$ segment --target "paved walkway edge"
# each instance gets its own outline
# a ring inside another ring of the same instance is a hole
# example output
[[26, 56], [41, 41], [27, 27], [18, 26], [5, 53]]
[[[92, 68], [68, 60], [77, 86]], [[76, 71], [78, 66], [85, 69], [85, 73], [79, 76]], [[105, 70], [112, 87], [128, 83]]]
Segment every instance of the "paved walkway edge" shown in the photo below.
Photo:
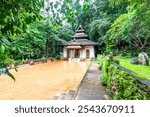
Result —
[[100, 79], [101, 73], [101, 72], [98, 67], [99, 66], [97, 62], [96, 61], [92, 61], [89, 66], [85, 74], [78, 87], [74, 96], [73, 100], [108, 100], [109, 98], [106, 87], [102, 86]]
[[88, 74], [89, 69], [91, 66], [93, 62], [92, 60], [86, 72], [83, 77], [83, 78], [80, 83], [79, 86], [78, 86], [75, 94], [73, 100], [75, 100], [77, 95], [78, 95], [78, 93], [83, 83], [83, 82], [86, 78], [87, 72]]

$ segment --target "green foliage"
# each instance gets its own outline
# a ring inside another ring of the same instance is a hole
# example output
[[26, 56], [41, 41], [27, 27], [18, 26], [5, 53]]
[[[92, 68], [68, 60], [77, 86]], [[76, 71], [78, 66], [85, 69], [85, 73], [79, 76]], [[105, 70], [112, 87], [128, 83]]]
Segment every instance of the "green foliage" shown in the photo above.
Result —
[[[149, 95], [146, 91], [147, 87], [139, 82], [131, 76], [129, 75], [125, 72], [117, 68], [117, 67], [113, 65], [109, 68], [109, 72], [112, 72], [111, 75], [112, 73], [114, 78], [115, 76], [116, 90], [114, 96], [113, 94], [113, 99], [121, 100], [125, 99], [123, 100], [144, 100], [149, 99]], [[110, 77], [109, 79], [113, 76], [108, 76]]]
[[12, 45], [15, 47], [19, 47], [16, 49], [20, 50], [16, 54], [12, 53], [12, 55], [16, 55], [14, 57], [15, 60], [20, 59], [25, 59], [38, 58], [42, 58], [40, 57], [44, 56], [45, 45], [46, 41], [45, 40], [46, 34], [43, 27], [41, 26], [45, 26], [41, 24], [44, 22], [36, 22], [32, 24], [33, 25], [28, 26], [26, 32], [19, 36], [14, 36], [14, 42], [13, 40]]
[[104, 56], [100, 55], [97, 56], [97, 61], [99, 65], [99, 69], [103, 68], [102, 67], [103, 61]]
[[55, 59], [56, 58], [58, 60], [62, 59], [61, 58], [61, 56], [60, 55], [56, 55]]
[[40, 61], [43, 63], [47, 62], [48, 59], [46, 57], [42, 57]]
[[20, 33], [24, 31], [25, 31], [26, 25], [40, 18], [40, 13], [39, 15], [40, 10], [44, 5], [44, 4], [43, 0], [36, 0], [38, 1], [32, 0], [19, 0], [21, 1], [15, 0], [1, 0], [0, 3], [0, 17], [1, 15], [0, 22], [1, 22], [0, 25], [0, 34], [13, 34]]
[[110, 58], [109, 57], [105, 57], [103, 60], [102, 68], [102, 72], [101, 81], [103, 85], [107, 85], [108, 83], [108, 78], [109, 80], [108, 75], [108, 67], [110, 66], [111, 62]]
[[[17, 1], [19, 0], [1, 0], [0, 3], [0, 17], [1, 15], [0, 22], [0, 59], [1, 63], [0, 64], [0, 68], [6, 68], [6, 66], [8, 63], [12, 63], [12, 62], [14, 58], [13, 58], [18, 52], [19, 51], [18, 47], [15, 47], [11, 45], [11, 43], [13, 40], [13, 36], [20, 35], [26, 30], [28, 24], [41, 18], [40, 14], [40, 10], [44, 5], [44, 4], [43, 0], [37, 0], [39, 1], [32, 0], [28, 1], [24, 0]], [[14, 79], [13, 75], [8, 71], [5, 73], [10, 76]]]
[[[135, 46], [133, 47], [139, 50], [146, 50], [149, 48], [150, 36], [150, 31], [149, 33], [150, 27], [148, 27], [149, 23], [150, 12], [149, 1], [145, 0], [141, 2], [139, 1], [133, 0], [132, 2], [127, 0], [126, 1], [130, 3], [129, 4], [126, 9], [129, 12], [121, 14], [113, 23], [110, 28], [107, 32], [104, 38], [107, 47], [111, 48], [116, 46], [120, 46], [127, 45], [130, 50], [133, 49], [130, 47]], [[126, 0], [118, 0], [121, 2], [117, 4], [119, 4], [124, 5], [120, 3]]]
[[106, 18], [105, 19], [101, 19], [92, 21], [90, 25], [88, 26], [90, 27], [89, 30], [89, 35], [90, 39], [94, 41], [99, 43], [98, 48], [101, 49], [102, 52], [102, 47], [105, 47], [105, 43], [104, 42], [103, 37], [108, 29], [109, 25], [110, 25], [110, 21]]
[[109, 61], [111, 60], [107, 57], [105, 57], [102, 59], [104, 60], [99, 62], [100, 58], [102, 58], [102, 56], [98, 56], [98, 63], [101, 63], [102, 65], [102, 73], [101, 80], [102, 84], [106, 85], [108, 89], [109, 93], [112, 97], [113, 99], [122, 100], [145, 100], [150, 99], [150, 97], [147, 91], [147, 86], [146, 86], [138, 81], [138, 80], [134, 78], [130, 75], [128, 74], [124, 71], [120, 69], [112, 63], [114, 63], [114, 61]]
[[113, 59], [113, 62], [119, 65], [120, 63], [120, 61], [116, 59]]
[[63, 22], [71, 24], [73, 30], [75, 31], [76, 28], [79, 24], [81, 20], [80, 15], [83, 13], [87, 13], [90, 9], [90, 4], [91, 0], [84, 0], [83, 5], [82, 3], [81, 5], [79, 0], [60, 0], [62, 1], [57, 0], [55, 1], [48, 1], [47, 7], [45, 8], [49, 17], [50, 15], [53, 20], [54, 18], [54, 22], [58, 24], [59, 23]]
[[10, 44], [15, 47], [16, 47], [17, 50], [15, 50], [16, 53], [18, 49], [18, 53], [14, 54], [15, 53], [11, 53], [14, 57], [12, 58], [16, 60], [21, 59], [25, 59], [23, 60], [30, 59], [36, 59], [44, 57], [54, 57], [58, 54], [60, 53], [61, 49], [60, 44], [61, 44], [70, 38], [69, 36], [74, 33], [72, 32], [74, 31], [70, 30], [70, 27], [52, 25], [54, 24], [51, 22], [47, 23], [47, 21], [46, 20], [42, 20], [40, 21], [35, 22], [32, 24], [27, 26], [27, 28], [26, 32], [19, 36], [13, 36], [14, 39], [12, 43]]
[[[72, 28], [70, 28], [70, 25], [65, 26], [62, 22], [63, 20], [60, 19], [59, 9], [60, 9], [59, 5], [61, 5], [60, 2], [55, 1], [57, 2], [56, 3], [48, 1], [46, 6], [47, 16], [46, 18], [42, 18], [40, 14], [40, 10], [45, 7], [44, 4], [45, 0], [39, 0], [37, 1], [33, 0], [27, 1], [23, 0], [19, 1], [14, 0], [12, 1], [6, 1], [2, 0], [0, 3], [0, 16], [3, 18], [0, 18], [0, 63], [0, 68], [5, 68], [9, 64], [13, 64], [17, 65], [21, 62], [17, 62], [19, 61], [31, 59], [35, 59], [45, 57], [54, 57], [59, 54], [60, 54], [61, 49], [60, 44], [68, 40], [73, 33]], [[51, 11], [52, 15], [49, 15]], [[10, 75], [8, 71], [8, 75]], [[58, 11], [56, 14], [57, 9]]]
[[97, 53], [101, 53], [102, 54], [105, 50], [106, 52], [106, 44], [104, 40], [104, 37], [111, 24], [119, 15], [120, 14], [126, 12], [125, 8], [126, 6], [126, 4], [118, 6], [110, 6], [109, 1], [110, 0], [97, 0], [93, 2], [91, 2], [90, 9], [87, 13], [82, 13], [79, 18], [81, 23], [84, 27], [87, 30], [85, 30], [89, 35], [90, 39], [99, 43], [98, 46], [97, 50], [96, 48]]

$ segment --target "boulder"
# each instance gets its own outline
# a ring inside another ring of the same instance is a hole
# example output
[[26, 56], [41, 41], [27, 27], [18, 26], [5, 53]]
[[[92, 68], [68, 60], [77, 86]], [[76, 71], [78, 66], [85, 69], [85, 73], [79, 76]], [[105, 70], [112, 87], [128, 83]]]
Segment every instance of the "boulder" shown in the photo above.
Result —
[[132, 64], [138, 64], [139, 63], [137, 58], [131, 58], [133, 59], [129, 62]]
[[139, 62], [141, 65], [145, 65], [148, 66], [149, 64], [148, 56], [145, 52], [141, 52], [141, 54], [140, 52], [138, 58], [139, 56]]

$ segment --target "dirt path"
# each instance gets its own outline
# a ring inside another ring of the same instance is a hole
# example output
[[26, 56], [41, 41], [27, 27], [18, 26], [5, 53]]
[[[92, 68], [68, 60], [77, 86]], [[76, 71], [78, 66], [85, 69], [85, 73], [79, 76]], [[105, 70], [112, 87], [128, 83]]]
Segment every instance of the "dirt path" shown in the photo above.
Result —
[[10, 71], [15, 75], [16, 81], [15, 83], [12, 79], [5, 75], [0, 76], [0, 100], [43, 100], [50, 99], [57, 95], [59, 95], [62, 93], [66, 93], [70, 90], [76, 90], [79, 84], [83, 77], [86, 72], [90, 62], [88, 61], [80, 62], [74, 61], [70, 62], [66, 61], [57, 61], [53, 62], [50, 62], [31, 66], [21, 67], [18, 70], [18, 72], [12, 71], [14, 70]]
[[75, 100], [104, 100], [108, 99], [108, 97], [107, 93], [106, 88], [102, 86], [100, 80], [100, 76], [101, 74], [97, 64], [95, 60], [91, 65], [81, 84], [80, 84], [79, 88], [75, 97]]

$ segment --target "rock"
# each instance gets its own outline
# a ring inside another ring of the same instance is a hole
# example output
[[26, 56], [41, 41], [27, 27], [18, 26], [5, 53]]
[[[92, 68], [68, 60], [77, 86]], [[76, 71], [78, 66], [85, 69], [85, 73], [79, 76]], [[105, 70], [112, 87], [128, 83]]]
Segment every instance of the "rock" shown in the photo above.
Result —
[[109, 57], [112, 58], [113, 58], [114, 55], [113, 52], [110, 52]]
[[133, 59], [129, 62], [132, 64], [138, 64], [139, 63], [137, 58], [131, 58]]
[[148, 67], [149, 63], [148, 56], [145, 52], [141, 52], [139, 55], [139, 63], [142, 65], [147, 65]]

